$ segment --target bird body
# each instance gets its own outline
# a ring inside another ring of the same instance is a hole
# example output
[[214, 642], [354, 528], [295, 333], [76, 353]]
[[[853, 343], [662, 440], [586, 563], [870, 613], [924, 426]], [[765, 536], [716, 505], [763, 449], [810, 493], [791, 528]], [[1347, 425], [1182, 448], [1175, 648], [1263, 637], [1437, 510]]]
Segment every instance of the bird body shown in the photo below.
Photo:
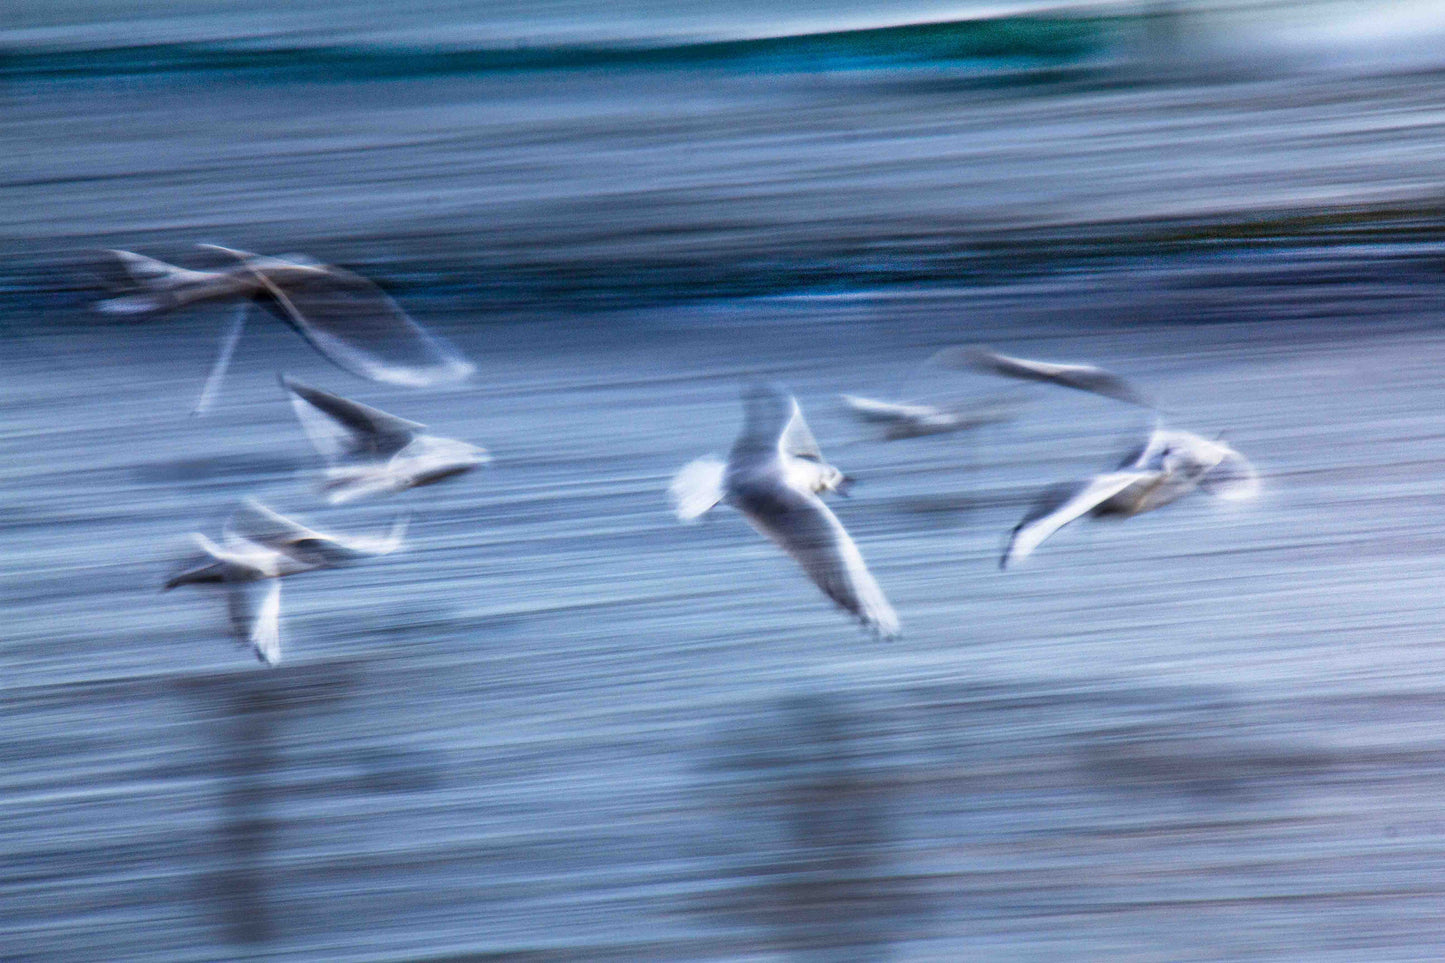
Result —
[[711, 456], [691, 462], [676, 474], [669, 489], [678, 518], [690, 522], [722, 501], [737, 509], [756, 530], [792, 556], [821, 590], [879, 637], [892, 638], [899, 634], [899, 620], [845, 528], [819, 496], [830, 490], [845, 495], [851, 480], [824, 459], [795, 399], [776, 388], [759, 386], [745, 393], [746, 416], [744, 428], [725, 462]]

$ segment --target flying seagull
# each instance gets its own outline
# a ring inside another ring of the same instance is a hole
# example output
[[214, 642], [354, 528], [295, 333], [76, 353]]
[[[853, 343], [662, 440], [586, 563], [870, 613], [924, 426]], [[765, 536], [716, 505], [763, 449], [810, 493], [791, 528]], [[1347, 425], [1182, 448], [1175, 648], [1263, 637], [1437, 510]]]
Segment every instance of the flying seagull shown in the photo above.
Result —
[[1012, 532], [999, 564], [1001, 568], [1026, 557], [1053, 533], [1083, 515], [1129, 517], [1159, 508], [1197, 489], [1229, 501], [1245, 500], [1258, 494], [1260, 484], [1257, 472], [1243, 456], [1222, 441], [1212, 441], [1192, 433], [1156, 427], [1147, 442], [1125, 455], [1115, 471], [1095, 476], [1083, 482], [1057, 486], [1046, 491]]
[[[253, 499], [247, 499], [226, 524], [220, 545], [198, 532], [191, 536], [198, 550], [164, 584], [163, 591], [185, 584], [221, 584], [228, 589], [228, 611], [234, 636], [240, 644], [249, 645], [260, 660], [272, 666], [281, 660], [280, 630], [280, 578], [303, 572], [344, 565], [363, 557], [388, 554], [400, 547], [407, 524], [400, 518], [385, 537], [345, 537], [319, 532], [279, 514]], [[254, 583], [266, 582], [264, 589], [253, 590]], [[254, 598], [253, 591], [263, 592], [259, 602]]]
[[950, 368], [966, 368], [1015, 379], [1046, 382], [1096, 394], [1148, 408], [1154, 407], [1153, 402], [1121, 377], [1101, 368], [1091, 365], [1049, 363], [1008, 356], [983, 348], [954, 347], [941, 350], [930, 358], [931, 363]]
[[461, 441], [424, 434], [425, 426], [309, 386], [283, 375], [280, 380], [307, 435], [327, 464], [321, 486], [331, 504], [433, 484], [490, 462], [490, 456], [484, 448]]
[[712, 455], [690, 462], [674, 478], [668, 490], [678, 518], [691, 523], [722, 501], [739, 510], [751, 525], [793, 557], [822, 591], [881, 639], [895, 638], [901, 629], [898, 617], [868, 569], [852, 538], [819, 495], [830, 490], [844, 495], [851, 480], [835, 467], [826, 463], [795, 398], [774, 386], [753, 386], [744, 393], [745, 424], [725, 463]]
[[353, 273], [300, 256], [266, 257], [212, 245], [199, 245], [234, 259], [237, 265], [218, 271], [194, 271], [127, 251], [113, 250], [132, 291], [98, 302], [97, 309], [110, 314], [154, 314], [206, 302], [236, 302], [237, 310], [223, 338], [218, 355], [193, 414], [207, 410], [221, 383], [252, 303], [259, 303], [286, 322], [326, 358], [347, 372], [375, 381], [420, 388], [464, 379], [475, 367], [444, 341], [426, 332], [374, 283]]
[[882, 426], [884, 440], [898, 440], [974, 429], [1006, 420], [1010, 415], [1001, 407], [944, 407], [932, 405], [888, 401], [841, 393], [840, 398], [855, 417], [862, 421]]

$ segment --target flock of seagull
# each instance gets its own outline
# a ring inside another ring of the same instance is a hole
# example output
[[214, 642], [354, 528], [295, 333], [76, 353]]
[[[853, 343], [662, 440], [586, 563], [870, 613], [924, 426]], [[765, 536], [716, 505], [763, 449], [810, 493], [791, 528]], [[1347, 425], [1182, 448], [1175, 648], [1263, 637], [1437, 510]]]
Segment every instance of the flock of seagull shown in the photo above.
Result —
[[[350, 373], [378, 382], [421, 387], [462, 380], [475, 370], [454, 348], [422, 329], [386, 294], [366, 278], [301, 256], [268, 257], [202, 244], [229, 262], [219, 270], [190, 270], [126, 251], [114, 251], [123, 291], [97, 304], [105, 313], [152, 314], [203, 302], [230, 301], [238, 305], [193, 414], [203, 413], [215, 398], [252, 305], [261, 306], [285, 321], [325, 358]], [[776, 385], [754, 384], [744, 389], [744, 426], [725, 460], [711, 455], [691, 461], [674, 476], [667, 491], [678, 519], [693, 523], [719, 504], [727, 504], [793, 558], [820, 590], [880, 639], [894, 639], [901, 631], [900, 619], [841, 522], [821, 496], [847, 493], [851, 478], [826, 461], [795, 397]], [[165, 589], [193, 583], [224, 586], [233, 636], [269, 665], [281, 661], [280, 578], [395, 552], [403, 542], [408, 520], [400, 516], [385, 536], [345, 536], [315, 530], [248, 497], [226, 522], [219, 543], [198, 532], [191, 536], [196, 549], [164, 584]], [[1011, 533], [999, 563], [1004, 568], [1027, 557], [1059, 529], [1086, 515], [1129, 517], [1164, 506], [1196, 490], [1231, 501], [1253, 497], [1261, 485], [1252, 464], [1226, 443], [1156, 423], [1149, 436], [1108, 471], [1046, 490]], [[280, 381], [306, 435], [325, 464], [317, 487], [330, 505], [392, 494], [458, 476], [490, 461], [485, 448], [427, 434], [425, 426], [282, 376]], [[1045, 363], [977, 348], [949, 348], [930, 359], [934, 364], [1078, 389], [1152, 410], [1151, 399], [1120, 377], [1093, 365]], [[968, 430], [1003, 418], [997, 410], [937, 406], [841, 395], [845, 407], [860, 420], [880, 425], [887, 440]]]

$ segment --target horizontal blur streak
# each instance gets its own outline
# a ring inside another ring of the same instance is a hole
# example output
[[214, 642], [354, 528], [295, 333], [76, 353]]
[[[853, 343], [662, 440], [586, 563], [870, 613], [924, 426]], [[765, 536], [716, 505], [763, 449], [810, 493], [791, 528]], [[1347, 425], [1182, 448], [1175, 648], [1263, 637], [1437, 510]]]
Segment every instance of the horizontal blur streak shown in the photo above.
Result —
[[[880, 32], [808, 34], [829, 53], [753, 56], [747, 43], [682, 63], [634, 53], [577, 69], [487, 70], [427, 43], [337, 47], [309, 35], [217, 56], [186, 33], [172, 46], [96, 50], [92, 39], [69, 53], [21, 31], [7, 37], [13, 69], [0, 136], [0, 289], [63, 289], [87, 282], [72, 260], [84, 247], [131, 247], [168, 259], [201, 239], [275, 253], [302, 251], [395, 285], [474, 298], [484, 307], [748, 294], [809, 287], [983, 278], [1158, 251], [1372, 238], [1408, 242], [1439, 221], [1440, 76], [1416, 60], [1346, 63], [1306, 44], [1259, 50], [1260, 17], [1286, 28], [1367, 18], [1377, 7], [1345, 4], [1236, 10], [1181, 5], [1069, 8], [1050, 19], [1027, 7], [1014, 19], [888, 26]], [[1062, 29], [1078, 49], [1040, 57], [1034, 48]], [[50, 73], [47, 57], [75, 60], [80, 74]], [[1407, 39], [1435, 35], [1426, 10]], [[583, 25], [612, 23], [607, 7], [580, 18]]]
[[[347, 380], [280, 331], [254, 341], [207, 419], [186, 415], [212, 335], [202, 327], [89, 328], [67, 340], [34, 337], [3, 362], [7, 622], [2, 720], [10, 741], [0, 842], [11, 866], [4, 955], [21, 958], [223, 959], [253, 947], [283, 959], [403, 959], [483, 952], [525, 959], [1007, 959], [1069, 947], [1070, 958], [1393, 958], [1438, 948], [1441, 744], [1437, 476], [1445, 463], [1435, 310], [1445, 284], [1366, 265], [1342, 285], [1336, 261], [1264, 259], [1252, 275], [1215, 262], [968, 292], [772, 300], [616, 314], [588, 327], [568, 316], [477, 329], [450, 315], [441, 326], [481, 368], [474, 384], [429, 394]], [[214, 599], [155, 593], [181, 532], [218, 523], [247, 492], [338, 529], [380, 531], [402, 498], [324, 510], [301, 476], [319, 468], [271, 370], [284, 364], [447, 434], [487, 440], [494, 470], [415, 492], [409, 550], [351, 569], [300, 576], [285, 613], [289, 664], [265, 672], [230, 644]], [[1043, 358], [1088, 358], [1149, 387], [1180, 425], [1226, 435], [1265, 472], [1263, 498], [1238, 510], [1189, 500], [1127, 522], [1066, 528], [1015, 573], [995, 569], [1005, 535], [1043, 486], [1093, 469], [1149, 428], [1149, 414], [1076, 392], [1024, 385], [1013, 420], [968, 433], [881, 443], [834, 398], [842, 390], [995, 398], [997, 379], [917, 366], [959, 336], [961, 316], [979, 339]], [[730, 514], [686, 529], [671, 519], [664, 489], [672, 469], [738, 428], [741, 370], [765, 370], [798, 393], [826, 455], [860, 480], [838, 510], [905, 620], [905, 638], [883, 646], [849, 625], [783, 556]], [[1264, 320], [1220, 320], [1257, 302]]]
[[[0, 957], [6, 960], [1111, 960], [1383, 961], [1442, 957], [1445, 765], [1440, 490], [1445, 461], [1442, 77], [1430, 9], [1376, 4], [1022, 4], [1005, 12], [923, 1], [880, 23], [868, 4], [837, 0], [804, 23], [760, 3], [497, 5], [480, 21], [452, 5], [255, 6], [31, 3], [0, 37], [0, 528], [3, 576]], [[138, 320], [98, 314], [94, 248], [121, 247], [192, 265], [197, 241], [311, 255], [359, 272], [478, 367], [471, 379], [416, 391], [348, 376], [276, 323], [250, 327], [206, 418], [189, 417], [227, 318], [220, 305]], [[875, 643], [835, 610], [790, 560], [729, 512], [685, 528], [668, 511], [671, 474], [738, 434], [740, 387], [758, 378], [794, 391], [828, 460], [858, 482], [834, 507], [905, 623], [900, 641]], [[1101, 470], [1149, 433], [1156, 415], [1104, 398], [922, 363], [958, 343], [1107, 368], [1156, 402], [1168, 426], [1226, 440], [1261, 471], [1261, 498], [1239, 506], [1193, 497], [1120, 524], [1080, 521], [1008, 573], [996, 567], [1008, 533], [1047, 486]], [[336, 532], [384, 532], [401, 511], [412, 515], [405, 549], [349, 569], [298, 574], [282, 612], [287, 663], [268, 671], [233, 645], [217, 598], [158, 589], [190, 531], [216, 532], [245, 495]], [[275, 376], [278, 372], [488, 449], [492, 468], [387, 498], [327, 507], [314, 488], [322, 467]], [[841, 395], [984, 413], [964, 431], [883, 441]]]

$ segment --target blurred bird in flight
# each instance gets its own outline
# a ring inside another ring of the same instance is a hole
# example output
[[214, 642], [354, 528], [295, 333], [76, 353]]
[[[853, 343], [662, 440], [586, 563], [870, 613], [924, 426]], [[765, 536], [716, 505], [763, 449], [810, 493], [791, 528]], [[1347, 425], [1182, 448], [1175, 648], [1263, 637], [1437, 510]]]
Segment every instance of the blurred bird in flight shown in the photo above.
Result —
[[462, 441], [424, 434], [425, 425], [409, 421], [357, 402], [306, 385], [283, 375], [280, 382], [288, 393], [297, 416], [310, 441], [327, 463], [321, 485], [331, 505], [376, 495], [398, 492], [442, 481], [490, 462], [490, 456], [484, 448]]
[[127, 292], [98, 302], [97, 309], [110, 314], [152, 314], [208, 302], [237, 302], [236, 310], [193, 414], [207, 411], [223, 379], [253, 303], [261, 304], [288, 324], [326, 358], [347, 372], [375, 381], [412, 387], [422, 387], [461, 380], [476, 370], [457, 350], [421, 328], [374, 283], [353, 273], [300, 256], [266, 257], [213, 245], [199, 245], [238, 262], [221, 270], [190, 270], [127, 251], [110, 251], [122, 269]]
[[884, 440], [897, 440], [970, 430], [1005, 421], [1013, 414], [1000, 405], [967, 407], [895, 402], [842, 393], [839, 397], [858, 420], [882, 426]]
[[725, 463], [712, 455], [691, 462], [674, 476], [669, 491], [675, 512], [681, 521], [692, 522], [722, 501], [739, 510], [752, 526], [793, 557], [824, 593], [881, 639], [892, 639], [900, 633], [899, 619], [870, 572], [850, 535], [819, 495], [832, 490], [845, 495], [851, 480], [824, 459], [795, 398], [774, 386], [751, 386], [744, 394], [746, 422]]
[[1227, 500], [1245, 500], [1258, 494], [1260, 484], [1257, 472], [1243, 456], [1221, 441], [1211, 441], [1193, 433], [1156, 427], [1147, 441], [1127, 454], [1114, 471], [1095, 476], [1085, 481], [1057, 486], [1046, 491], [1012, 532], [1000, 562], [1000, 568], [1025, 558], [1058, 529], [1087, 514], [1097, 517], [1131, 517], [1166, 505], [1197, 489]]
[[[280, 579], [298, 573], [348, 564], [363, 557], [390, 554], [401, 546], [406, 527], [405, 519], [398, 519], [385, 537], [341, 536], [319, 532], [279, 514], [249, 497], [225, 524], [220, 545], [198, 532], [191, 535], [199, 551], [183, 562], [176, 573], [165, 582], [164, 591], [186, 584], [218, 584], [227, 587], [228, 609], [233, 634], [239, 643], [250, 646], [260, 660], [272, 666], [281, 660], [280, 621]], [[259, 602], [253, 597], [253, 585], [267, 582]]]
[[929, 359], [931, 363], [948, 368], [969, 369], [1020, 380], [1045, 382], [1107, 397], [1148, 408], [1155, 407], [1150, 399], [1120, 376], [1093, 365], [1049, 363], [1008, 356], [980, 347], [951, 347], [937, 352]]

